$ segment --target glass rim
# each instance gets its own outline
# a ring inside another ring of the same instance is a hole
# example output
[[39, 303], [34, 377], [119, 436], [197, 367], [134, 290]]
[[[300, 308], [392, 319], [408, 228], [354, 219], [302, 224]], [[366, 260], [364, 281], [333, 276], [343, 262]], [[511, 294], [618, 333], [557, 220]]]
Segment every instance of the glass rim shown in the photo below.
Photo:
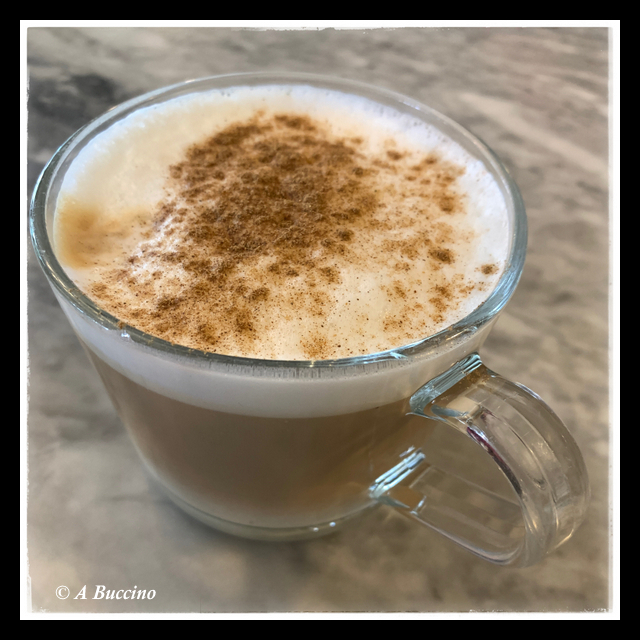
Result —
[[[527, 241], [527, 226], [525, 208], [519, 189], [498, 157], [489, 146], [457, 122], [427, 105], [407, 96], [384, 88], [354, 80], [316, 74], [288, 72], [246, 72], [211, 76], [184, 81], [148, 92], [115, 106], [77, 130], [57, 150], [41, 172], [33, 191], [29, 212], [29, 228], [34, 251], [47, 278], [56, 291], [80, 313], [104, 328], [126, 333], [130, 341], [169, 356], [177, 356], [220, 364], [247, 367], [269, 367], [302, 369], [348, 367], [373, 363], [407, 360], [476, 331], [494, 318], [509, 300], [517, 285], [524, 265]], [[56, 257], [47, 231], [47, 212], [49, 188], [64, 160], [76, 146], [106, 124], [116, 121], [164, 96], [166, 100], [194, 92], [227, 87], [277, 83], [282, 84], [308, 84], [341, 91], [403, 107], [408, 112], [413, 112], [421, 121], [427, 113], [430, 122], [445, 125], [446, 133], [455, 132], [454, 142], [460, 144], [461, 138], [478, 153], [483, 163], [492, 169], [509, 207], [513, 209], [510, 253], [500, 279], [488, 297], [468, 315], [437, 333], [407, 344], [375, 353], [336, 359], [318, 360], [277, 360], [234, 356], [200, 350], [173, 343], [128, 325], [103, 309], [82, 292], [66, 273]]]

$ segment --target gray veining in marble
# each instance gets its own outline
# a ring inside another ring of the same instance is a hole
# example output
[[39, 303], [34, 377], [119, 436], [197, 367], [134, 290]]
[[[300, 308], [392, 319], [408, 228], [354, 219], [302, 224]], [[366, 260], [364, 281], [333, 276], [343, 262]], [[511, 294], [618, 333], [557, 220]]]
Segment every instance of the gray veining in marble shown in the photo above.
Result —
[[[529, 217], [529, 251], [520, 286], [483, 349], [489, 367], [538, 391], [564, 420], [584, 452], [594, 496], [587, 519], [573, 539], [536, 566], [521, 570], [491, 566], [389, 510], [378, 510], [333, 536], [307, 542], [263, 543], [238, 539], [208, 529], [175, 509], [148, 478], [96, 375], [81, 349], [30, 250], [29, 259], [29, 455], [28, 547], [33, 610], [57, 612], [445, 611], [597, 611], [609, 608], [608, 209], [608, 30], [601, 28], [514, 29], [483, 28], [281, 31], [204, 28], [31, 28], [28, 32], [29, 80], [29, 188], [56, 148], [80, 126], [117, 103], [157, 87], [201, 76], [254, 70], [289, 70], [330, 74], [380, 85], [422, 100], [455, 119], [486, 141], [505, 162], [523, 193]], [[66, 584], [74, 594], [85, 584], [156, 589], [157, 597], [151, 601], [59, 600], [55, 588]]]

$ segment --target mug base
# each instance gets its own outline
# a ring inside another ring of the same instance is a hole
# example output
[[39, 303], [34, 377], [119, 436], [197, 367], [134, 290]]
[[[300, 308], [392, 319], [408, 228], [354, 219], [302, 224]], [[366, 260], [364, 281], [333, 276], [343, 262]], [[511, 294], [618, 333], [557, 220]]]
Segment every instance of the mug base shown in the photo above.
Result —
[[290, 541], [312, 539], [330, 534], [340, 529], [348, 522], [360, 516], [364, 512], [380, 505], [375, 503], [365, 509], [336, 520], [308, 526], [286, 528], [264, 527], [241, 524], [222, 519], [198, 509], [177, 496], [159, 482], [157, 484], [172, 502], [182, 510], [204, 524], [222, 532], [248, 539], [267, 541]]

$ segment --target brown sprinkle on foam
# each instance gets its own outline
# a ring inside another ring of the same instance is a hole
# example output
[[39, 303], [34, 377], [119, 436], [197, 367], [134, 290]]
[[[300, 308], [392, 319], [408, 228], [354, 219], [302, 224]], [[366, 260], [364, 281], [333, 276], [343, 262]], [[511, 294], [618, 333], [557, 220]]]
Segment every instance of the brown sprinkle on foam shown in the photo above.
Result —
[[[344, 269], [355, 264], [362, 267], [368, 256], [359, 243], [371, 233], [388, 234], [380, 250], [393, 273], [409, 271], [409, 261], [423, 261], [427, 271], [456, 263], [446, 224], [438, 220], [464, 211], [464, 201], [455, 188], [455, 180], [464, 171], [430, 154], [417, 161], [391, 149], [378, 158], [362, 152], [362, 138], [338, 138], [306, 115], [284, 113], [269, 117], [259, 114], [248, 121], [229, 126], [188, 149], [183, 159], [169, 168], [165, 200], [158, 204], [140, 246], [90, 288], [90, 295], [122, 321], [164, 339], [198, 349], [234, 354], [251, 354], [263, 331], [269, 331], [273, 324], [297, 318], [299, 310], [322, 321], [310, 324], [308, 333], [300, 337], [300, 348], [307, 359], [322, 359], [355, 354], [353, 346], [340, 353], [343, 341], [326, 320], [335, 308], [334, 290], [343, 280]], [[413, 300], [414, 286], [395, 280], [384, 290], [396, 309], [383, 321], [388, 346], [399, 346], [428, 335], [429, 326], [456, 304], [456, 294], [471, 283], [431, 285], [431, 310]], [[415, 208], [414, 217], [403, 217], [400, 210], [393, 212], [380, 192], [380, 179], [393, 175], [398, 206]], [[411, 230], [416, 215], [433, 220], [433, 233], [415, 235], [394, 233], [399, 229]], [[135, 292], [135, 303], [125, 301], [115, 292], [115, 283], [124, 283]], [[91, 224], [83, 225], [83, 241], [93, 248]], [[151, 273], [141, 277], [140, 267], [150, 260], [156, 265]], [[491, 274], [496, 265], [484, 265], [481, 272]]]
[[498, 269], [499, 268], [497, 264], [485, 264], [480, 268], [482, 273], [486, 275], [492, 275], [496, 273], [497, 273]]

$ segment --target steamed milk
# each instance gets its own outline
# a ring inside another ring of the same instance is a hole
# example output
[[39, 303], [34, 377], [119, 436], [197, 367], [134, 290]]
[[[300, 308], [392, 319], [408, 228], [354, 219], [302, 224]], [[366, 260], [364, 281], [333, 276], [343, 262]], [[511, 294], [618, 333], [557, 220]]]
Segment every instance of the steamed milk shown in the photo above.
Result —
[[[124, 322], [121, 331], [106, 330], [59, 300], [98, 370], [145, 463], [178, 503], [211, 524], [208, 516], [244, 526], [282, 529], [314, 526], [354, 514], [371, 504], [366, 488], [412, 448], [424, 447], [431, 427], [424, 419], [407, 417], [409, 398], [420, 386], [481, 345], [490, 326], [416, 357], [340, 368], [273, 367], [164, 354], [128, 338], [127, 324], [182, 345], [229, 355], [278, 360], [320, 360], [375, 353], [418, 341], [465, 317], [488, 296], [502, 273], [510, 246], [507, 207], [497, 184], [480, 164], [440, 131], [389, 108], [358, 97], [310, 87], [268, 86], [199, 93], [141, 109], [92, 139], [67, 170], [57, 201], [53, 238], [56, 253], [68, 274], [87, 295]], [[267, 225], [263, 234], [249, 230], [263, 211], [252, 198], [254, 184], [277, 185], [276, 197], [293, 199], [304, 215], [281, 219], [282, 234]], [[266, 154], [263, 168], [242, 160], [237, 149]], [[224, 176], [200, 179], [203, 163]], [[226, 244], [210, 234], [217, 229], [234, 240]], [[283, 145], [294, 152], [280, 157], [273, 149]]]

